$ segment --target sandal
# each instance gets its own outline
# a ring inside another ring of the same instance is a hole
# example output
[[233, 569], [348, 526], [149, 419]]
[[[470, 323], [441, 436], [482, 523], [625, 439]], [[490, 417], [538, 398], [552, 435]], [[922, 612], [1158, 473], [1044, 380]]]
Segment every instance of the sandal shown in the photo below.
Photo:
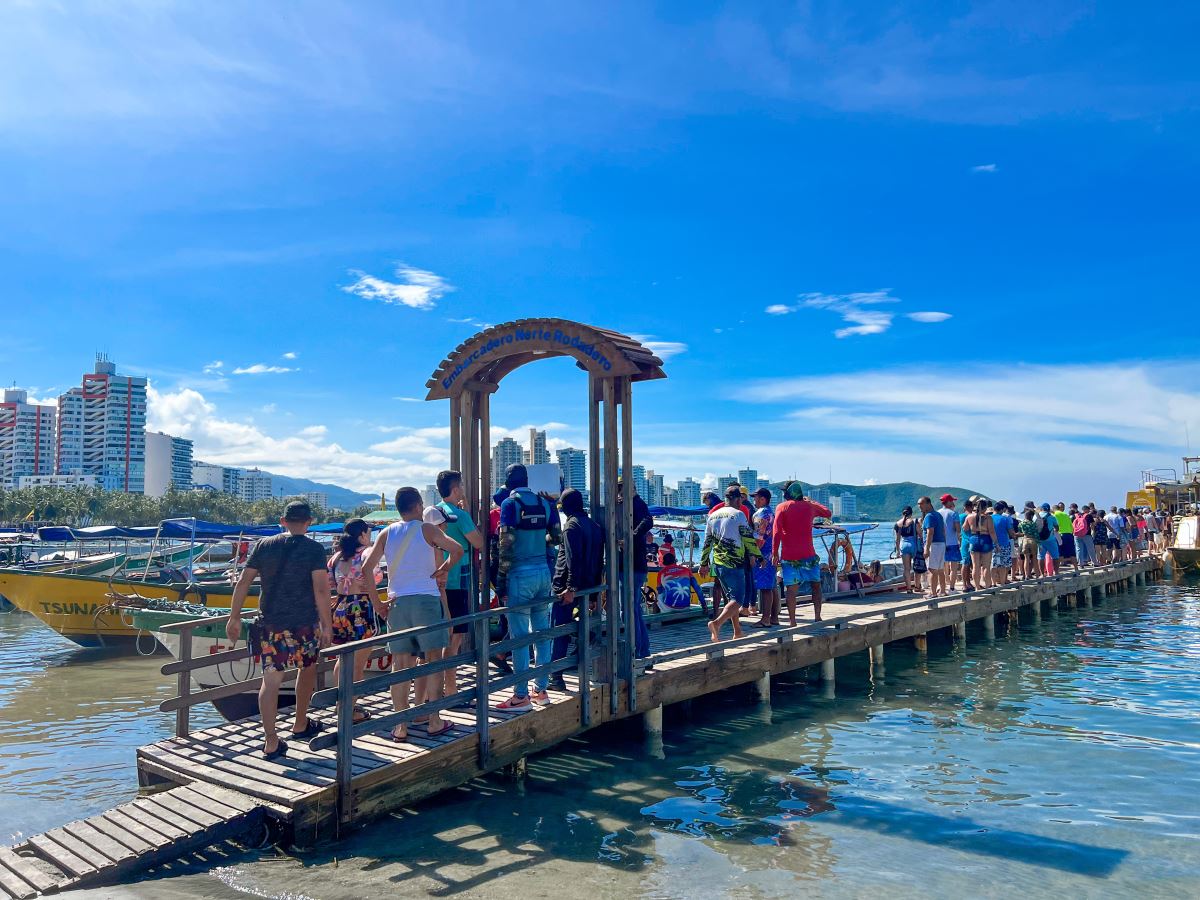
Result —
[[372, 718], [371, 712], [355, 704], [352, 711], [352, 724], [356, 725], [369, 720]]
[[427, 734], [430, 737], [435, 737], [445, 733], [454, 727], [452, 722], [446, 720], [442, 720], [442, 727], [435, 731], [430, 729], [426, 724]]
[[[408, 740], [407, 724], [401, 724], [392, 729], [391, 734], [392, 741], [399, 743], [406, 743]], [[403, 730], [403, 734], [397, 734], [399, 730]]]
[[321, 722], [314, 720], [310, 718], [306, 718], [305, 728], [301, 731], [297, 732], [295, 731], [291, 732], [291, 736], [295, 739], [302, 740], [309, 739], [315, 736], [323, 730], [324, 726]]
[[286, 755], [288, 750], [288, 745], [281, 739], [277, 739], [277, 746], [275, 750], [268, 752], [265, 748], [265, 743], [262, 755], [264, 759], [269, 761], [280, 758]]

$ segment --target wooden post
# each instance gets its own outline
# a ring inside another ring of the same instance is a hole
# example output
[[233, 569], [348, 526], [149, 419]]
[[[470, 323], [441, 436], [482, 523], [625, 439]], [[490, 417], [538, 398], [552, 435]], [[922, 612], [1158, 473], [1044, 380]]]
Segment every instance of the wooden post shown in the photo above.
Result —
[[1078, 603], [1077, 596], [1077, 592], [1072, 592], [1066, 595], [1067, 607], [1070, 608], [1076, 608]]
[[607, 596], [606, 611], [608, 678], [610, 689], [610, 714], [616, 714], [619, 708], [618, 683], [618, 642], [621, 623], [620, 594], [620, 571], [617, 542], [620, 524], [618, 520], [616, 499], [617, 457], [617, 429], [616, 396], [614, 379], [602, 379], [604, 448], [604, 496], [606, 536], [607, 582]]
[[348, 654], [342, 659], [338, 679], [336, 716], [337, 721], [336, 774], [338, 789], [338, 817], [340, 825], [348, 825], [353, 821], [354, 813], [353, 786], [353, 747], [354, 675], [353, 654]]
[[577, 638], [578, 676], [580, 695], [580, 718], [582, 727], [592, 726], [591, 707], [591, 652], [590, 639], [591, 635], [590, 612], [591, 595], [583, 597], [580, 601], [579, 624], [579, 632]]
[[921, 633], [913, 636], [914, 647], [921, 656], [927, 653], [927, 633]]
[[1093, 584], [1090, 590], [1092, 603], [1102, 602], [1103, 596], [1103, 586], [1098, 584]]
[[636, 587], [633, 566], [636, 549], [633, 540], [634, 522], [633, 499], [634, 493], [632, 433], [631, 383], [626, 376], [618, 380], [620, 392], [621, 430], [621, 453], [623, 474], [621, 532], [624, 549], [622, 564], [622, 616], [625, 626], [625, 643], [623, 647], [622, 666], [628, 693], [628, 708], [630, 712], [636, 712], [636, 680], [633, 667], [636, 642], [636, 605], [642, 601]]
[[[186, 624], [179, 630], [179, 662], [189, 664], [192, 659], [192, 624]], [[176, 710], [176, 737], [186, 737], [189, 733], [190, 727], [190, 706], [185, 704]], [[191, 694], [191, 671], [180, 671], [177, 676], [177, 696], [184, 701]]]
[[885, 656], [885, 649], [884, 644], [880, 644], [872, 645], [869, 650], [871, 662], [874, 667], [879, 668], [883, 667]]
[[835, 676], [836, 670], [834, 658], [829, 658], [822, 661], [820, 670], [821, 674], [821, 681], [831, 683], [835, 681]]
[[489, 769], [491, 760], [489, 726], [490, 701], [488, 688], [489, 676], [490, 634], [489, 620], [484, 616], [473, 622], [473, 636], [475, 645], [476, 727], [478, 738], [479, 766], [485, 771]]
[[953, 622], [952, 629], [954, 638], [958, 641], [965, 641], [966, 635], [966, 625], [965, 621]]
[[487, 537], [487, 525], [489, 521], [493, 488], [491, 481], [490, 408], [490, 394], [483, 394], [480, 398], [479, 414], [480, 420], [479, 443], [480, 450], [479, 465], [478, 494], [475, 507], [471, 511], [479, 528], [485, 536], [483, 547], [480, 553], [480, 564], [478, 577], [472, 579], [472, 587], [469, 599], [470, 605], [469, 609], [473, 613], [489, 605], [490, 592], [488, 578], [490, 566], [489, 541]]
[[459, 397], [457, 395], [450, 398], [450, 468], [461, 471], [461, 409]]
[[986, 640], [995, 640], [995, 614], [991, 614], [983, 617], [983, 623]]
[[757, 701], [761, 703], [770, 703], [771, 699], [771, 677], [770, 672], [764, 672], [753, 684], [754, 695]]
[[600, 408], [601, 401], [600, 386], [596, 378], [589, 374], [588, 385], [588, 413], [589, 427], [588, 476], [590, 509], [593, 520], [598, 521], [598, 511], [601, 507], [603, 500], [600, 484], [601, 478], [600, 455], [601, 441]]
[[648, 735], [661, 735], [663, 731], [663, 707], [659, 705], [644, 711], [642, 715], [643, 726], [644, 732]]

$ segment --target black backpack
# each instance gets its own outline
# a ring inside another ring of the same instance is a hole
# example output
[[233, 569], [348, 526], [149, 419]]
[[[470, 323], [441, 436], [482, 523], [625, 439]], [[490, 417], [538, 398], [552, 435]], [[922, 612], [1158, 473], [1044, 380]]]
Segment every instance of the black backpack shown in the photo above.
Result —
[[1045, 514], [1040, 517], [1041, 523], [1038, 537], [1040, 541], [1045, 541], [1049, 539], [1052, 533], [1048, 520], [1048, 514]]
[[526, 503], [519, 492], [513, 491], [510, 495], [510, 499], [514, 500], [519, 507], [518, 520], [515, 529], [523, 531], [547, 531], [549, 526], [549, 515], [545, 501], [540, 497], [535, 498], [535, 503], [531, 505]]

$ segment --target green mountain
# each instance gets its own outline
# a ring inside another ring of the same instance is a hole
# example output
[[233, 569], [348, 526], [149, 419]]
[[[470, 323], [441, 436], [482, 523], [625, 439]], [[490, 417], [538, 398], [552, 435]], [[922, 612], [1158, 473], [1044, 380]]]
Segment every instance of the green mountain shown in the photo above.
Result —
[[845, 492], [854, 493], [857, 498], [857, 514], [853, 519], [863, 521], [891, 521], [899, 518], [901, 509], [908, 504], [916, 509], [918, 499], [922, 496], [930, 496], [934, 501], [935, 507], [940, 505], [937, 498], [948, 492], [961, 499], [980, 494], [980, 490], [951, 486], [932, 486], [911, 482], [905, 482], [870, 485], [856, 485], [833, 483], [814, 485], [802, 482], [807, 494], [814, 488], [827, 488], [833, 496]]

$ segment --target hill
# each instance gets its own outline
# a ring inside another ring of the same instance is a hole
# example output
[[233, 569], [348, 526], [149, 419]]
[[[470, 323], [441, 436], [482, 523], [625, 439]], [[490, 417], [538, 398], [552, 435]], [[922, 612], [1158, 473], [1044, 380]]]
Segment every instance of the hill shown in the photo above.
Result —
[[853, 518], [864, 521], [891, 521], [898, 518], [903, 507], [910, 504], [915, 509], [917, 499], [928, 494], [938, 506], [937, 498], [948, 492], [959, 498], [967, 498], [981, 491], [953, 486], [933, 486], [910, 482], [901, 482], [873, 485], [855, 485], [835, 483], [814, 484], [804, 483], [806, 494], [815, 487], [826, 488], [834, 495], [849, 492], [856, 495], [858, 512]]
[[317, 482], [307, 479], [279, 475], [263, 471], [272, 478], [272, 492], [274, 496], [290, 496], [313, 492], [321, 492], [327, 494], [330, 508], [349, 511], [362, 504], [378, 504], [379, 499], [377, 495], [360, 493], [337, 485]]

